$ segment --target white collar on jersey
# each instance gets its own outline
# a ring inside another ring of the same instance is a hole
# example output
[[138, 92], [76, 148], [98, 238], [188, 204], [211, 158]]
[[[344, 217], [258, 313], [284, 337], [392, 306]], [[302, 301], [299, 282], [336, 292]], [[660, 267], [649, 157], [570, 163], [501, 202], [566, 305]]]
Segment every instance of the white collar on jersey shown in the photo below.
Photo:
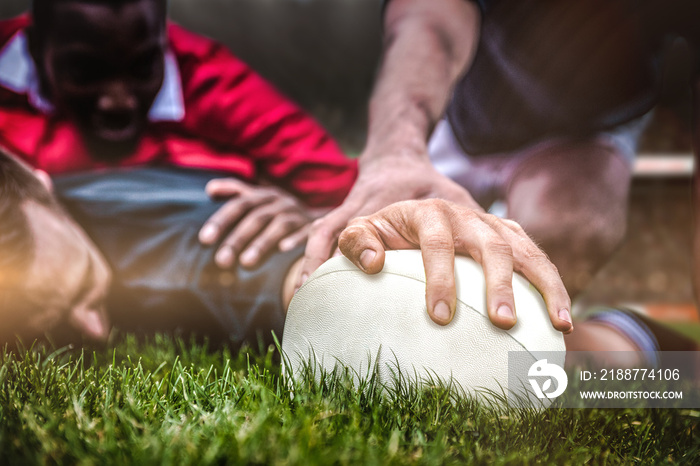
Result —
[[[39, 88], [38, 76], [34, 62], [29, 52], [27, 36], [23, 31], [18, 31], [0, 52], [0, 86], [19, 94], [26, 94], [31, 105], [45, 113], [51, 113], [54, 108], [51, 102], [42, 95]], [[147, 115], [150, 121], [180, 121], [184, 118], [185, 110], [181, 79], [177, 61], [171, 51], [167, 51], [165, 55], [164, 81]]]

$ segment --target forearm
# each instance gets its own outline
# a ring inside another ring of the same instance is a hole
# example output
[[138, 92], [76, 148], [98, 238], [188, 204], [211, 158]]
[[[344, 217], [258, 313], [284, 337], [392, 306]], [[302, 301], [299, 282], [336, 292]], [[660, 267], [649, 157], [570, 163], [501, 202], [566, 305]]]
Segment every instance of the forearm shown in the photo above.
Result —
[[301, 285], [307, 277], [331, 255], [339, 234], [352, 218], [369, 215], [391, 204], [411, 199], [441, 198], [477, 211], [481, 209], [466, 190], [434, 169], [428, 157], [427, 138], [446, 107], [453, 85], [467, 69], [475, 52], [479, 35], [480, 13], [476, 5], [466, 0], [390, 0], [385, 11], [385, 43], [381, 69], [371, 98], [367, 144], [359, 160], [359, 174], [353, 187], [341, 206], [312, 224], [303, 263], [297, 284]]
[[428, 136], [445, 109], [454, 83], [466, 71], [474, 55], [479, 35], [480, 12], [474, 3], [463, 0], [393, 0], [388, 4], [385, 16], [385, 41], [383, 59], [378, 79], [370, 102], [368, 140], [364, 157], [373, 157], [388, 153], [411, 156], [424, 154]]

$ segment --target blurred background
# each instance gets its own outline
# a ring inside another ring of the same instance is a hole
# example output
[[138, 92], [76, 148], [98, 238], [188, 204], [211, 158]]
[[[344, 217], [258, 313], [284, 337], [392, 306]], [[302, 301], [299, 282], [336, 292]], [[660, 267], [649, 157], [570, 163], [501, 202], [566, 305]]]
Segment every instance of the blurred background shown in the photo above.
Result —
[[[355, 156], [362, 150], [366, 126], [367, 103], [376, 70], [381, 44], [380, 0], [170, 0], [170, 15], [173, 20], [192, 30], [220, 41], [317, 118], [336, 138], [348, 154]], [[692, 168], [690, 129], [690, 89], [688, 83], [691, 67], [689, 51], [681, 41], [674, 45], [665, 69], [666, 78], [661, 103], [655, 111], [653, 120], [643, 138], [631, 196], [627, 239], [614, 258], [599, 274], [585, 296], [587, 302], [617, 302], [643, 304], [653, 314], [661, 314], [669, 320], [697, 320], [691, 285], [691, 235], [690, 172]], [[29, 0], [1, 0], [0, 18], [8, 18], [28, 9]]]

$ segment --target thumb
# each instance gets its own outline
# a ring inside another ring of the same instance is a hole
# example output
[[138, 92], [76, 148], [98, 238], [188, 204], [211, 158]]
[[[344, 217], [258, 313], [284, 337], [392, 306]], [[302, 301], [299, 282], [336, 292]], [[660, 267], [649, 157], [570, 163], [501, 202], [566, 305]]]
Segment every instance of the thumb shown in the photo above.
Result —
[[301, 286], [306, 279], [322, 264], [330, 258], [336, 246], [337, 239], [340, 233], [345, 227], [351, 215], [349, 210], [345, 209], [341, 206], [320, 219], [314, 221], [310, 229], [304, 256], [299, 276], [297, 280], [297, 288]]
[[110, 330], [110, 326], [104, 309], [100, 308], [91, 308], [84, 307], [72, 309], [69, 319], [70, 324], [88, 338], [99, 341], [106, 341]]

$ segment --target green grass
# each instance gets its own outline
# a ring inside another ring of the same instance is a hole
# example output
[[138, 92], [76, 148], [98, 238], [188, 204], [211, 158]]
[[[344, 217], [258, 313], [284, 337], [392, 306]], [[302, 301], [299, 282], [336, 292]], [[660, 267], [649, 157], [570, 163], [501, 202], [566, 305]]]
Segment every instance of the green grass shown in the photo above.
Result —
[[267, 349], [232, 354], [226, 350], [210, 351], [206, 346], [160, 336], [142, 344], [130, 337], [112, 348], [92, 351], [38, 348], [0, 352], [0, 464], [216, 464], [239, 463], [266, 464], [462, 464], [466, 462], [527, 464], [534, 462], [563, 464], [598, 463], [696, 463], [700, 455], [700, 412], [688, 410], [546, 410], [538, 412], [489, 407], [454, 396], [443, 388], [419, 390], [409, 385], [387, 394], [371, 383], [362, 390], [354, 389], [346, 377], [329, 375], [316, 384], [310, 375], [292, 390], [282, 381], [275, 351]]

